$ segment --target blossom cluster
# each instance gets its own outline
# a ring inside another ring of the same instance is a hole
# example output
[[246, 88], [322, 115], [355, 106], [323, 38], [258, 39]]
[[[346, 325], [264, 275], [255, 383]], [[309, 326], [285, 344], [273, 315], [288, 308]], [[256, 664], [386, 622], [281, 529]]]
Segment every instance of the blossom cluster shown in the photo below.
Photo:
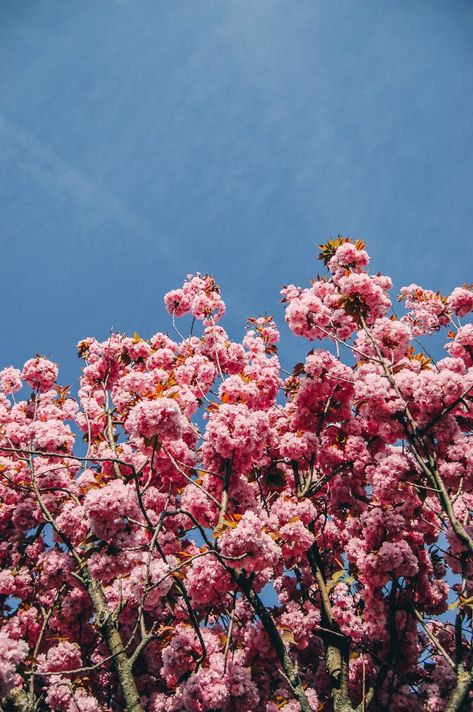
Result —
[[[342, 688], [334, 683], [340, 670], [347, 667], [342, 710], [362, 709], [370, 693], [377, 709], [443, 712], [459, 687], [455, 659], [473, 679], [471, 647], [466, 626], [471, 620], [473, 527], [473, 324], [460, 321], [473, 311], [472, 287], [458, 287], [446, 296], [414, 284], [400, 290], [405, 315], [391, 313], [391, 279], [371, 272], [364, 243], [339, 237], [320, 247], [327, 273], [304, 288], [289, 285], [283, 289], [286, 321], [294, 335], [325, 342], [310, 350], [290, 372], [280, 366], [278, 327], [271, 316], [250, 317], [242, 340], [233, 340], [219, 321], [226, 312], [220, 289], [210, 276], [193, 275], [164, 298], [174, 331], [146, 337], [113, 334], [103, 342], [89, 336], [77, 344], [83, 364], [76, 400], [60, 382], [58, 365], [38, 355], [18, 369], [9, 365], [0, 372], [0, 703], [8, 709], [12, 691], [32, 697], [40, 710], [116, 712], [129, 709], [162, 712], [337, 710]], [[446, 328], [446, 353], [434, 360], [417, 340]], [[175, 319], [188, 315], [201, 322], [183, 339], [175, 327]]]

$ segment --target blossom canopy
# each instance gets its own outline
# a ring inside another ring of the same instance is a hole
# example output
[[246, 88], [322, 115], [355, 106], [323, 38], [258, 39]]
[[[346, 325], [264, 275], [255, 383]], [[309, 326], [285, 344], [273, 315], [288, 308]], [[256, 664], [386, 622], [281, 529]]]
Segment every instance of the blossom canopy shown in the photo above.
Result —
[[[362, 241], [340, 237], [319, 247], [326, 273], [303, 288], [292, 284], [281, 289], [288, 329], [310, 342], [310, 350], [293, 369], [282, 368], [278, 355], [279, 329], [271, 316], [250, 317], [244, 338], [232, 341], [221, 322], [226, 310], [218, 284], [208, 275], [188, 275], [183, 285], [165, 295], [171, 331], [145, 338], [114, 333], [103, 342], [88, 336], [77, 345], [82, 367], [77, 397], [60, 383], [56, 363], [37, 354], [20, 369], [7, 364], [0, 373], [0, 707], [8, 711], [111, 712], [381, 712], [462, 712], [472, 703], [473, 517], [473, 287], [463, 284], [447, 296], [412, 283], [399, 291], [402, 315], [393, 313], [391, 278], [369, 272], [369, 256]], [[445, 354], [434, 361], [425, 343], [432, 335], [445, 340]], [[181, 336], [175, 321], [189, 319], [189, 335]]]

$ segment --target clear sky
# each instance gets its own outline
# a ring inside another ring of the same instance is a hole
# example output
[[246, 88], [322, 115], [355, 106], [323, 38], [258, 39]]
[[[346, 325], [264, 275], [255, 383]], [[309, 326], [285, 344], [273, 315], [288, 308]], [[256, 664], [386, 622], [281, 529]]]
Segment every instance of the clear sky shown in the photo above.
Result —
[[[245, 317], [267, 311], [280, 317], [279, 287], [291, 282], [305, 285], [320, 267], [314, 245], [340, 233], [366, 239], [375, 270], [392, 274], [397, 286], [415, 281], [426, 287], [447, 289], [473, 279], [473, 3], [469, 0], [37, 0], [0, 0], [0, 160], [2, 365], [19, 365], [36, 351], [62, 363], [62, 382], [72, 382], [78, 374], [74, 343], [90, 334], [104, 339], [111, 328], [147, 336], [168, 328], [161, 295], [181, 284], [186, 272], [211, 272], [223, 288], [229, 315], [224, 323], [235, 337], [242, 333]], [[286, 349], [287, 360], [299, 360], [306, 343]]]

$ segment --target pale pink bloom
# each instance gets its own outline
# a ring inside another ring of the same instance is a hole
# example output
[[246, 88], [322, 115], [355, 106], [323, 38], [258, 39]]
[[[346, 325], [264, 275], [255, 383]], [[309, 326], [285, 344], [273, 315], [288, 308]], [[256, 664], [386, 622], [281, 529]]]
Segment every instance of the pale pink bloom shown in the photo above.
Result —
[[473, 291], [469, 289], [457, 287], [453, 291], [448, 298], [448, 303], [452, 310], [457, 316], [462, 317], [469, 313], [473, 310]]
[[22, 389], [21, 373], [19, 370], [13, 367], [7, 367], [0, 371], [0, 389], [7, 395], [9, 395], [17, 392]]
[[58, 368], [56, 364], [42, 357], [37, 357], [27, 361], [24, 366], [21, 375], [28, 385], [42, 393], [49, 390], [56, 381], [58, 374]]
[[182, 435], [186, 427], [186, 421], [178, 405], [175, 400], [163, 397], [152, 401], [142, 401], [132, 408], [126, 420], [126, 428], [132, 435], [150, 438], [155, 436], [161, 441], [178, 440]]
[[4, 631], [0, 630], [0, 698], [3, 699], [16, 684], [16, 670], [19, 664], [24, 660], [28, 653], [28, 647], [27, 643], [21, 640], [14, 640], [8, 637]]

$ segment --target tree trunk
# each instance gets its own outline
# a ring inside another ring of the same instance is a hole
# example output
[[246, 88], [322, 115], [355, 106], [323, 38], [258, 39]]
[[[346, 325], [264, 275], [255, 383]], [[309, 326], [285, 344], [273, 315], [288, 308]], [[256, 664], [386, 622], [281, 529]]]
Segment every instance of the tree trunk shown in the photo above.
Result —
[[315, 712], [309, 703], [297, 670], [291, 659], [273, 619], [270, 613], [242, 574], [236, 580], [261, 621], [271, 642], [284, 671], [285, 675], [295, 699], [298, 701], [302, 712]]
[[123, 643], [116, 622], [109, 609], [100, 583], [94, 579], [86, 567], [82, 575], [92, 601], [96, 617], [96, 624], [110, 651], [113, 656], [113, 662], [124, 698], [124, 712], [143, 712], [140, 699], [128, 657], [124, 649]]
[[16, 687], [11, 690], [7, 696], [2, 702], [2, 709], [6, 712], [33, 712], [33, 707], [26, 693], [23, 689]]
[[[445, 712], [460, 712], [467, 700], [473, 684], [473, 674], [462, 669], [458, 672], [457, 679], [457, 683], [455, 689], [454, 689], [445, 709]], [[465, 705], [464, 710], [468, 709], [468, 705]]]

